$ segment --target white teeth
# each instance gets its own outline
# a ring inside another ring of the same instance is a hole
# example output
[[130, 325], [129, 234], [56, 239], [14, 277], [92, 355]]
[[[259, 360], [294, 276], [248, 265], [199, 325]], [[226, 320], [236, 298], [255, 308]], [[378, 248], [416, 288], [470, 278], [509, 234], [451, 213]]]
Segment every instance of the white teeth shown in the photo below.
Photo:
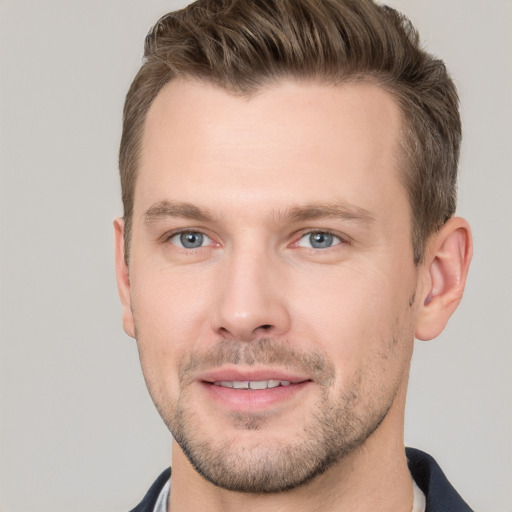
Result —
[[249, 389], [260, 390], [270, 388], [275, 388], [279, 386], [283, 386], [285, 387], [291, 385], [291, 381], [267, 380], [269, 381], [217, 381], [212, 384], [223, 387], [238, 389]]
[[249, 384], [250, 389], [266, 389], [268, 386], [268, 381], [251, 381]]

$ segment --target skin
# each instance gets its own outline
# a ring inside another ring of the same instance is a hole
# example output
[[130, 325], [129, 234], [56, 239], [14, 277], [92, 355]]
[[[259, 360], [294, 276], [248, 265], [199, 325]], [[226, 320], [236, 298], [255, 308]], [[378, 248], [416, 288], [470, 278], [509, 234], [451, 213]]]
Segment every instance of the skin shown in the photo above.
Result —
[[[181, 444], [173, 444], [173, 479], [170, 510], [377, 510], [411, 511], [412, 485], [403, 450], [403, 417], [413, 338], [430, 339], [440, 333], [460, 300], [471, 255], [471, 237], [465, 220], [453, 217], [428, 243], [424, 264], [415, 267], [410, 235], [411, 215], [407, 194], [399, 179], [397, 146], [402, 114], [391, 96], [373, 84], [331, 85], [282, 82], [264, 89], [248, 100], [236, 97], [214, 86], [180, 79], [167, 84], [156, 98], [147, 116], [135, 194], [129, 268], [123, 257], [123, 220], [115, 220], [117, 273], [125, 331], [137, 341], [143, 371], [151, 395], [164, 420]], [[253, 393], [214, 386], [216, 380], [269, 380], [293, 380], [292, 386]], [[268, 472], [272, 475], [264, 493], [234, 492]], [[308, 464], [326, 445], [332, 457], [315, 471]], [[201, 248], [183, 248], [183, 230], [203, 238]], [[223, 466], [218, 472], [193, 468], [182, 447], [196, 466], [207, 458]], [[311, 247], [311, 232], [334, 237], [326, 247]]]

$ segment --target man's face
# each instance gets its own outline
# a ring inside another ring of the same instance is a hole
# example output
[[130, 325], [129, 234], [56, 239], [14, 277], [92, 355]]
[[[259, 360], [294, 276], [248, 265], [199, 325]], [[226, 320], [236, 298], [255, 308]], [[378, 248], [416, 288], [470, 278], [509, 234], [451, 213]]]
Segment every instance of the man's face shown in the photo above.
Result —
[[391, 97], [373, 84], [333, 85], [283, 83], [265, 89], [247, 101], [211, 85], [175, 80], [163, 88], [148, 113], [136, 186], [124, 330], [136, 337], [146, 382], [158, 410], [192, 464], [205, 478], [224, 488], [250, 492], [272, 492], [294, 487], [318, 475], [366, 442], [376, 430], [386, 433], [400, 431], [416, 312], [417, 273], [414, 266], [410, 234], [411, 217], [407, 194], [398, 178], [397, 147], [401, 113]]

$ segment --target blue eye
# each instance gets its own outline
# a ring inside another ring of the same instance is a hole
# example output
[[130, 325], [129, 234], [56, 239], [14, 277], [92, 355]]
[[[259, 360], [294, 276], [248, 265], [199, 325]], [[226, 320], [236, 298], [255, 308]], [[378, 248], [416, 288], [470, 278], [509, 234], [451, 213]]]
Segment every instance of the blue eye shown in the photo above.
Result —
[[329, 232], [321, 231], [314, 231], [306, 234], [302, 236], [298, 243], [298, 246], [316, 249], [326, 249], [332, 247], [333, 245], [337, 245], [341, 242], [340, 238], [336, 236]]
[[209, 237], [202, 233], [197, 231], [186, 231], [184, 232], [178, 233], [170, 237], [169, 241], [174, 245], [187, 249], [193, 249], [201, 247], [208, 245], [211, 241]]

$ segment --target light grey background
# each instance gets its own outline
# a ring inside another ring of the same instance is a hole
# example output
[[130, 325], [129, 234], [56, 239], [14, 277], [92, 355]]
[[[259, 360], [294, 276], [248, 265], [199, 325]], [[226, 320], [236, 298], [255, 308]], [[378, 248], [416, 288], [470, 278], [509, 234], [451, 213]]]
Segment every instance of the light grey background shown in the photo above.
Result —
[[[0, 511], [5, 512], [75, 512], [126, 511], [136, 504], [158, 473], [170, 463], [170, 437], [148, 397], [139, 368], [135, 344], [123, 334], [114, 276], [111, 220], [121, 212], [116, 160], [124, 95], [140, 63], [144, 35], [160, 15], [186, 2], [155, 0], [0, 0], [0, 255]], [[465, 135], [461, 167], [459, 213], [471, 221], [475, 240], [475, 255], [465, 298], [444, 334], [436, 341], [419, 343], [414, 357], [406, 423], [406, 443], [431, 452], [469, 503], [479, 512], [512, 512], [512, 292], [512, 149], [512, 2], [508, 0], [394, 0], [389, 2], [408, 14], [420, 30], [427, 47], [444, 59], [457, 82], [462, 100]]]

